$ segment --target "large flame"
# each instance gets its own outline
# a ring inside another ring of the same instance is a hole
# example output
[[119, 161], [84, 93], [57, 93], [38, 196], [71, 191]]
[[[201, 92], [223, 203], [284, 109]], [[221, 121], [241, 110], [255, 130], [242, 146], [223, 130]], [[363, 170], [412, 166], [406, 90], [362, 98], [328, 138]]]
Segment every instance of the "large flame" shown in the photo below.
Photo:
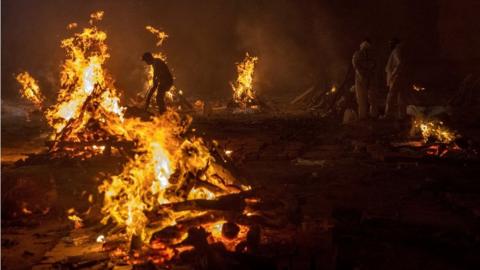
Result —
[[253, 87], [253, 76], [256, 62], [258, 61], [258, 57], [252, 57], [247, 53], [243, 61], [237, 64], [237, 70], [238, 76], [236, 82], [231, 84], [233, 91], [233, 100], [242, 107], [246, 107], [250, 103], [256, 99], [256, 94]]
[[42, 94], [38, 85], [37, 81], [27, 72], [21, 72], [23, 73], [19, 73], [16, 77], [16, 80], [20, 83], [22, 87], [20, 90], [21, 96], [30, 101], [36, 108], [41, 110], [42, 109], [45, 98]]
[[[151, 122], [143, 122], [136, 119], [126, 119], [124, 125], [131, 138], [138, 141], [138, 151], [142, 153], [136, 156], [125, 165], [121, 174], [106, 180], [99, 189], [105, 196], [103, 210], [105, 216], [103, 223], [112, 220], [120, 227], [125, 227], [129, 236], [135, 235], [140, 236], [145, 241], [149, 240], [153, 232], [174, 224], [176, 219], [180, 216], [193, 216], [201, 214], [192, 212], [180, 214], [166, 211], [161, 219], [149, 220], [147, 214], [163, 204], [177, 202], [189, 199], [213, 199], [228, 192], [232, 192], [228, 186], [234, 183], [219, 180], [213, 164], [214, 160], [202, 140], [198, 138], [184, 139], [180, 136], [188, 126], [189, 121], [181, 123], [179, 115], [171, 110], [164, 115], [156, 118]], [[221, 188], [221, 190], [212, 191], [194, 184], [196, 181], [207, 182]]]
[[[57, 99], [57, 103], [49, 108], [46, 112], [47, 122], [55, 129], [52, 137], [54, 141], [53, 150], [58, 150], [60, 144], [66, 142], [100, 142], [96, 147], [86, 146], [84, 150], [94, 153], [102, 153], [106, 141], [124, 136], [125, 132], [123, 128], [119, 128], [124, 119], [124, 109], [120, 104], [119, 94], [114, 86], [114, 81], [104, 66], [106, 60], [110, 57], [106, 43], [107, 35], [93, 24], [103, 18], [103, 11], [92, 13], [90, 21], [91, 26], [86, 28], [61, 42], [61, 47], [65, 49], [67, 57], [61, 66], [60, 79], [60, 88]], [[72, 155], [84, 155], [84, 151], [77, 151], [72, 151]]]
[[[124, 118], [124, 108], [120, 106], [120, 100], [112, 78], [104, 67], [105, 62], [109, 57], [106, 41], [107, 35], [92, 24], [103, 17], [103, 12], [96, 12], [90, 17], [92, 26], [84, 29], [70, 38], [63, 40], [61, 46], [67, 51], [67, 58], [63, 64], [60, 76], [61, 85], [56, 104], [46, 111], [46, 118], [55, 131], [55, 143], [66, 141], [76, 143], [95, 142], [91, 147], [92, 151], [104, 152], [106, 143], [112, 140], [134, 142], [133, 155], [119, 174], [105, 179], [98, 189], [104, 196], [102, 211], [104, 223], [111, 221], [119, 228], [124, 229], [127, 237], [137, 236], [147, 242], [154, 232], [175, 224], [179, 218], [196, 217], [205, 213], [202, 211], [173, 211], [163, 207], [166, 204], [195, 199], [214, 199], [218, 196], [241, 191], [250, 188], [238, 184], [215, 164], [215, 160], [210, 153], [208, 148], [201, 138], [183, 138], [191, 122], [191, 117], [183, 117], [171, 110], [160, 116], [154, 117], [149, 121], [143, 121], [138, 118]], [[69, 213], [69, 219], [77, 223], [81, 221], [73, 212]], [[215, 228], [206, 226], [206, 230]]]

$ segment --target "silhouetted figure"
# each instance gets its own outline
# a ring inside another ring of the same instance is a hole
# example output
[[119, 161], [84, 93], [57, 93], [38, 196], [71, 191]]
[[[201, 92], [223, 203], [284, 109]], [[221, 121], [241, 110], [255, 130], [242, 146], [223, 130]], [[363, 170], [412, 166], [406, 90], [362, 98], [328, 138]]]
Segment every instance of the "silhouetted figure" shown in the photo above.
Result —
[[367, 119], [369, 110], [369, 105], [372, 106], [370, 110], [373, 115], [374, 107], [373, 101], [369, 104], [369, 94], [372, 90], [372, 85], [375, 63], [372, 53], [371, 48], [371, 41], [367, 38], [360, 44], [360, 48], [354, 54], [352, 58], [352, 64], [355, 70], [355, 86], [356, 98], [358, 106], [358, 118], [361, 120]]
[[158, 58], [153, 57], [153, 56], [149, 51], [143, 54], [142, 60], [153, 67], [154, 72], [153, 79], [153, 86], [148, 90], [145, 106], [145, 110], [148, 110], [148, 106], [149, 106], [152, 95], [157, 91], [156, 98], [156, 102], [160, 113], [164, 113], [166, 111], [165, 100], [164, 102], [165, 93], [170, 89], [173, 84], [173, 78], [170, 72], [168, 67], [164, 61]]
[[[399, 39], [393, 38], [390, 42], [391, 53], [385, 69], [387, 86], [389, 89], [386, 102], [385, 113], [385, 118], [392, 118], [396, 117], [401, 120], [405, 118], [406, 114], [406, 94], [408, 87], [408, 79], [406, 73], [405, 57], [402, 44]], [[394, 110], [395, 106], [397, 109], [396, 113]]]

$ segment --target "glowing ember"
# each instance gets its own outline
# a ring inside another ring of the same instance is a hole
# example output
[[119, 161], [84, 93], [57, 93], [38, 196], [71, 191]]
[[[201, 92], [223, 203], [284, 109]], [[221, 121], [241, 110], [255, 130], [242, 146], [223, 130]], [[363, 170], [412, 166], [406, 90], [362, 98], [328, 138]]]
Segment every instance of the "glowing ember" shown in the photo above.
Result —
[[222, 242], [228, 251], [235, 251], [235, 247], [243, 240], [245, 239], [248, 232], [248, 227], [241, 225], [235, 225], [239, 226], [239, 230], [236, 236], [231, 239], [225, 236], [223, 232], [225, 224], [228, 223], [224, 220], [222, 220], [217, 222], [209, 224], [202, 226], [211, 234], [208, 239], [209, 243]]
[[225, 150], [224, 152], [228, 157], [232, 157], [230, 156], [234, 153], [233, 152], [232, 150]]
[[413, 84], [412, 87], [412, 89], [418, 92], [426, 90], [426, 88], [418, 85], [417, 84]]
[[67, 29], [69, 29], [69, 30], [77, 27], [79, 25], [76, 23], [71, 23], [67, 25]]
[[99, 243], [105, 243], [106, 241], [105, 237], [104, 235], [100, 235], [96, 238], [96, 242]]
[[237, 68], [238, 76], [236, 82], [231, 84], [233, 91], [233, 99], [240, 107], [244, 108], [251, 103], [256, 99], [256, 94], [253, 88], [253, 75], [256, 62], [257, 64], [258, 58], [256, 57], [252, 57], [247, 53], [243, 61], [237, 64]]
[[33, 213], [28, 207], [27, 203], [25, 202], [23, 202], [21, 203], [22, 207], [21, 205], [22, 209], [21, 207], [22, 213], [23, 213], [27, 215], [29, 215]]
[[33, 103], [36, 108], [41, 110], [45, 99], [43, 95], [41, 94], [40, 89], [36, 80], [27, 72], [22, 72], [22, 73], [17, 74], [16, 79], [22, 86], [20, 90], [21, 96]]

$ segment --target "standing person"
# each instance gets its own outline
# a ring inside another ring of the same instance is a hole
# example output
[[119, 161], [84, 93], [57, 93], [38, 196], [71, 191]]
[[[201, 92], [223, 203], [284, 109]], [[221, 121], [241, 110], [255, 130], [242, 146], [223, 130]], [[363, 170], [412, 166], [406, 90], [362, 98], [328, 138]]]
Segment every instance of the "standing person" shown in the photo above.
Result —
[[[400, 40], [394, 37], [390, 42], [390, 46], [391, 52], [385, 69], [387, 86], [389, 90], [386, 101], [385, 114], [384, 118], [392, 118], [396, 117], [400, 120], [404, 119], [406, 115], [406, 102], [405, 97], [408, 86], [408, 84], [405, 67], [405, 58], [403, 54], [402, 44]], [[395, 106], [397, 106], [397, 112], [394, 111]]]
[[352, 60], [353, 67], [355, 71], [355, 88], [356, 98], [358, 106], [358, 119], [363, 120], [368, 117], [369, 103], [369, 93], [371, 90], [375, 65], [375, 62], [372, 56], [371, 47], [371, 43], [370, 39], [366, 38], [360, 45], [359, 50], [354, 53]]
[[165, 93], [170, 89], [173, 84], [173, 77], [170, 72], [168, 67], [164, 61], [158, 58], [154, 58], [150, 52], [145, 52], [142, 57], [142, 60], [149, 65], [153, 66], [154, 73], [153, 78], [153, 84], [148, 92], [145, 105], [145, 110], [149, 110], [148, 109], [152, 95], [156, 92], [156, 102], [160, 113], [165, 113], [166, 109], [164, 98], [165, 98]]

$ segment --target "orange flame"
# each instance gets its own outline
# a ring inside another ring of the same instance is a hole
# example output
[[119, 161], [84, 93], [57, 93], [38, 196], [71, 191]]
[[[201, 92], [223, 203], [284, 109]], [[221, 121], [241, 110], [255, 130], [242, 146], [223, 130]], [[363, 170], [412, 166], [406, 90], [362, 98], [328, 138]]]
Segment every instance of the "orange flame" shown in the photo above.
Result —
[[253, 57], [246, 53], [244, 60], [240, 63], [237, 64], [237, 68], [238, 76], [236, 82], [231, 84], [233, 91], [233, 100], [242, 107], [246, 107], [248, 103], [250, 103], [256, 99], [256, 94], [253, 88], [253, 75], [255, 67], [256, 62], [258, 61], [258, 57]]
[[444, 126], [443, 122], [439, 121], [434, 121], [416, 120], [414, 124], [420, 131], [424, 140], [427, 141], [428, 139], [433, 137], [436, 140], [442, 143], [450, 143], [458, 137], [456, 133], [450, 130]]
[[16, 80], [20, 83], [22, 87], [20, 91], [21, 96], [33, 103], [34, 106], [39, 109], [42, 109], [44, 100], [45, 100], [44, 96], [41, 93], [40, 88], [38, 85], [37, 81], [27, 72], [21, 72], [23, 73], [19, 73], [16, 77]]
[[156, 47], [157, 45], [157, 47], [162, 45], [164, 41], [168, 38], [168, 34], [151, 26], [146, 26], [146, 30], [147, 30], [156, 36], [157, 40]]

